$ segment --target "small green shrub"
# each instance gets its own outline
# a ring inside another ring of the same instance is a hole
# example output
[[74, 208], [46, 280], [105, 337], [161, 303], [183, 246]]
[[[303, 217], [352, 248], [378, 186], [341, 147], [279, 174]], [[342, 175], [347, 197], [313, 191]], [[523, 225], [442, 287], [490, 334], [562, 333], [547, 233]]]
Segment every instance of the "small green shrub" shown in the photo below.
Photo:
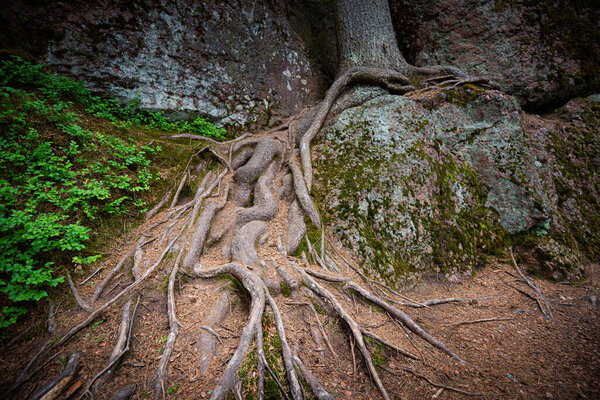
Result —
[[162, 113], [151, 113], [139, 109], [139, 100], [123, 107], [115, 100], [95, 97], [79, 82], [45, 72], [42, 65], [33, 65], [16, 57], [0, 63], [0, 292], [4, 294], [1, 298], [0, 329], [12, 324], [26, 311], [27, 302], [36, 301], [48, 296], [48, 289], [56, 286], [65, 279], [53, 269], [73, 263], [78, 266], [94, 262], [97, 257], [81, 255], [90, 236], [92, 221], [113, 215], [129, 215], [134, 217], [145, 211], [146, 204], [139, 196], [150, 189], [151, 182], [159, 177], [150, 170], [151, 159], [161, 150], [161, 146], [141, 146], [133, 142], [86, 128], [87, 118], [83, 119], [74, 111], [83, 107], [88, 114], [106, 119], [118, 127], [140, 126], [180, 132], [187, 131], [217, 138], [224, 137], [224, 131], [201, 119], [171, 122]]

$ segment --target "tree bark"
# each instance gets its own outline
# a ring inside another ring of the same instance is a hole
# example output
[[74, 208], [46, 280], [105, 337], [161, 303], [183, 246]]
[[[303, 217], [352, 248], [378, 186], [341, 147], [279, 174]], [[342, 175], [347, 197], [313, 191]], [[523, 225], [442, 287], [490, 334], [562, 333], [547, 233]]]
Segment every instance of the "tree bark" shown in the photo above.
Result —
[[387, 0], [336, 0], [336, 22], [338, 46], [338, 76], [342, 75], [348, 68], [355, 66], [363, 66], [397, 70], [404, 74], [408, 73], [409, 65], [400, 52], [393, 29], [389, 7]]

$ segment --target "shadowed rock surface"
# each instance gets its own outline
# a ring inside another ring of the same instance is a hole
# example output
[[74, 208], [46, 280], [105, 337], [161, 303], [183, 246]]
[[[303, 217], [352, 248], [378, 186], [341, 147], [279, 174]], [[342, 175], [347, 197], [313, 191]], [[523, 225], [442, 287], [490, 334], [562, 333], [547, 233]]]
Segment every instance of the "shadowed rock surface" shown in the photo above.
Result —
[[408, 61], [420, 65], [450, 64], [459, 66], [467, 72], [493, 79], [500, 83], [505, 91], [516, 96], [523, 107], [533, 109], [543, 109], [565, 102], [573, 97], [590, 94], [600, 90], [600, 80], [597, 72], [600, 68], [600, 10], [598, 3], [573, 0], [522, 0], [518, 1], [498, 0], [444, 0], [440, 1], [402, 0], [391, 0], [390, 6], [399, 44]]

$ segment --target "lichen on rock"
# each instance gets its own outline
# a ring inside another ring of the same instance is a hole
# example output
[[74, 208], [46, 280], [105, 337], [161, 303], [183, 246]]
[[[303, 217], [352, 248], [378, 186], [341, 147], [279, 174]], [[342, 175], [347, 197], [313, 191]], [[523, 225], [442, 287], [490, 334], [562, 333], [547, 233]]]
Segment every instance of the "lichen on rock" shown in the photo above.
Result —
[[577, 279], [582, 272], [579, 253], [568, 254], [567, 240], [554, 233], [563, 215], [556, 201], [552, 166], [538, 161], [549, 157], [534, 150], [535, 143], [524, 130], [520, 108], [515, 99], [500, 92], [471, 86], [406, 97], [389, 95], [381, 95], [361, 105], [347, 109], [332, 119], [315, 149], [317, 196], [338, 239], [357, 253], [365, 270], [391, 284], [434, 271], [452, 279], [468, 274], [490, 254], [500, 254], [510, 243], [510, 238], [525, 234], [535, 237], [542, 228], [552, 226], [554, 245], [549, 247], [539, 242], [539, 257], [553, 249], [562, 254], [553, 264], [545, 263], [551, 271], [545, 275], [555, 279]]

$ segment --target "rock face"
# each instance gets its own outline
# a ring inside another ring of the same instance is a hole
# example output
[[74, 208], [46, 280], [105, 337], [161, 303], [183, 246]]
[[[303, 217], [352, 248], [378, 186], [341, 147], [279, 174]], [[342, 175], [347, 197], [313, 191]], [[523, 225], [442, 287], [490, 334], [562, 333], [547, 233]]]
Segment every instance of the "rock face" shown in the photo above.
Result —
[[[524, 114], [523, 123], [530, 153], [535, 158], [534, 165], [543, 165], [542, 184], [552, 202], [552, 218], [548, 224], [532, 232], [520, 236], [516, 246], [525, 262], [540, 273], [554, 279], [573, 278], [580, 272], [576, 267], [586, 260], [597, 261], [600, 257], [600, 208], [600, 99], [597, 95], [582, 99], [574, 99], [556, 111], [542, 117]], [[560, 271], [570, 271], [566, 275]]]
[[201, 114], [225, 124], [243, 125], [258, 119], [263, 122], [275, 113], [288, 114], [295, 113], [320, 95], [320, 73], [313, 69], [299, 36], [290, 28], [283, 5], [279, 2], [217, 2], [140, 0], [118, 2], [106, 1], [91, 2], [77, 1], [53, 3], [32, 7], [21, 1], [8, 1], [2, 15], [15, 40], [30, 44], [26, 51], [39, 52], [40, 60], [49, 63], [55, 71], [85, 81], [92, 90], [129, 101], [138, 96], [142, 107], [153, 109], [177, 110], [180, 116]]
[[[573, 229], [581, 220], [565, 222], [565, 203], [571, 201], [571, 207], [581, 211], [596, 207], [595, 216], [599, 215], [598, 183], [585, 171], [570, 169], [580, 180], [572, 183], [571, 189], [583, 181], [592, 184], [595, 196], [583, 203], [573, 199], [561, 201], [557, 184], [564, 181], [563, 167], [553, 161], [557, 155], [556, 143], [548, 140], [548, 134], [524, 131], [519, 107], [515, 99], [498, 92], [468, 87], [416, 97], [382, 95], [363, 104], [346, 110], [334, 118], [327, 129], [321, 133], [322, 141], [315, 149], [318, 192], [336, 236], [361, 257], [365, 269], [394, 285], [401, 277], [432, 270], [439, 271], [452, 278], [471, 271], [480, 261], [484, 253], [493, 253], [509, 244], [509, 233], [514, 238], [527, 238], [530, 243], [521, 250], [541, 253], [533, 258], [544, 259], [540, 254], [560, 253], [562, 257], [540, 266], [540, 271], [556, 279], [577, 278], [581, 272], [579, 249], [566, 246], [580, 240], [573, 238]], [[591, 146], [597, 146], [600, 141], [597, 130], [592, 136]], [[582, 228], [584, 232], [594, 226], [588, 223]]]
[[390, 4], [397, 36], [401, 49], [410, 62], [420, 65], [451, 64], [458, 66], [471, 73], [490, 78], [499, 82], [505, 91], [516, 96], [523, 107], [533, 109], [541, 109], [577, 96], [590, 94], [600, 89], [600, 78], [597, 72], [600, 68], [600, 9], [592, 3], [573, 0], [441, 0], [391, 0]]
[[[223, 124], [242, 125], [254, 121], [264, 122], [276, 114], [289, 115], [318, 99], [334, 77], [337, 64], [333, 3], [318, 0], [284, 1], [193, 1], [135, 0], [126, 2], [69, 0], [62, 2], [30, 2], [6, 0], [0, 15], [0, 52], [24, 54], [51, 64], [55, 71], [86, 81], [91, 89], [129, 101], [137, 96], [145, 108], [178, 111], [175, 116], [202, 114]], [[600, 91], [600, 9], [579, 0], [389, 0], [399, 45], [408, 61], [418, 65], [453, 64], [469, 72], [496, 80], [526, 108], [543, 110], [574, 97]]]

